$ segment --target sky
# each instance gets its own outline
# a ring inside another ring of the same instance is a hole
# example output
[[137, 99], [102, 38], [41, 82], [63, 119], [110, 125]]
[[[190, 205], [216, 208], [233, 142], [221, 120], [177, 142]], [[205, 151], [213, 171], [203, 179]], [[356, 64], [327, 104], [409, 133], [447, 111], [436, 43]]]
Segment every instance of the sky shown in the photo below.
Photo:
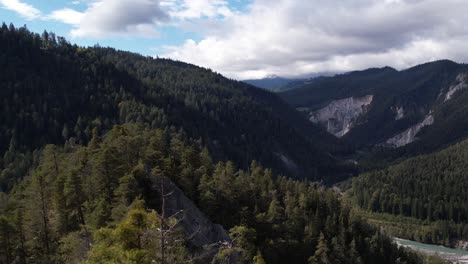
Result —
[[462, 63], [468, 60], [468, 0], [41, 0], [0, 0], [0, 20], [18, 26], [26, 25], [30, 30], [41, 33], [46, 30], [67, 38], [70, 42], [83, 46], [98, 44], [156, 57], [164, 57], [187, 62], [212, 69], [234, 79], [244, 79], [261, 78], [272, 75], [287, 77], [298, 77], [325, 72], [342, 72], [367, 68], [389, 66], [401, 70], [421, 63], [442, 59], [449, 59]]

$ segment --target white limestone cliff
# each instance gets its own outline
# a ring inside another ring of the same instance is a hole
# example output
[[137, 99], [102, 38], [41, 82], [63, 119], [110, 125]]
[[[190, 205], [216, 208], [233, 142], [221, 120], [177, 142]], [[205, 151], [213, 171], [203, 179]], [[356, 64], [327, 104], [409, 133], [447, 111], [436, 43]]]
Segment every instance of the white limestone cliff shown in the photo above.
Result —
[[331, 101], [327, 106], [316, 111], [311, 112], [309, 120], [325, 127], [328, 132], [338, 137], [342, 137], [349, 132], [359, 117], [368, 111], [369, 107], [373, 100], [373, 95], [368, 95], [361, 97], [351, 97], [343, 99]]
[[399, 120], [403, 118], [404, 116], [404, 108], [402, 107], [396, 107], [396, 113], [395, 120]]
[[415, 141], [417, 139], [416, 136], [420, 131], [421, 129], [425, 127], [433, 124], [434, 120], [432, 114], [430, 114], [426, 116], [424, 120], [412, 126], [401, 133], [398, 134], [391, 138], [386, 141], [386, 144], [390, 145], [394, 147], [399, 147], [404, 146]]
[[456, 78], [456, 84], [455, 84], [450, 87], [449, 88], [445, 96], [444, 102], [445, 102], [453, 98], [453, 95], [458, 91], [464, 89], [468, 87], [468, 73], [460, 73]]

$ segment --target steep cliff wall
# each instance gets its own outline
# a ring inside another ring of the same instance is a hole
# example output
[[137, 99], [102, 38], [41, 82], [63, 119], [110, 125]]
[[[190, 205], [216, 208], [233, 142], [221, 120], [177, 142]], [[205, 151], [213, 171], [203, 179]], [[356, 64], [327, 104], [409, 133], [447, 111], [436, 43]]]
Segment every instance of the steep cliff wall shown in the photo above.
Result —
[[412, 126], [401, 133], [398, 134], [391, 138], [386, 141], [386, 144], [390, 145], [394, 147], [399, 147], [404, 146], [415, 141], [417, 139], [416, 136], [422, 128], [433, 124], [434, 120], [433, 116], [431, 114], [427, 115], [423, 121]]
[[[187, 197], [185, 195], [182, 190], [175, 185], [172, 181], [167, 178], [163, 178], [163, 183], [165, 198], [165, 212], [166, 216], [173, 216], [178, 219], [179, 225], [183, 228], [185, 235], [188, 239], [188, 243], [193, 246], [200, 249], [198, 258], [207, 262], [208, 263], [218, 251], [220, 244], [231, 241], [227, 232], [221, 225], [212, 223], [204, 213]], [[161, 192], [161, 182], [154, 180], [152, 188], [159, 193]]]
[[362, 97], [351, 97], [343, 99], [331, 101], [328, 105], [321, 109], [310, 113], [310, 121], [321, 125], [326, 128], [328, 132], [338, 137], [342, 137], [349, 132], [359, 117], [368, 111], [369, 107], [373, 100], [373, 95], [367, 95]]
[[450, 100], [457, 91], [464, 89], [468, 87], [468, 73], [461, 73], [463, 74], [459, 74], [456, 78], [456, 84], [452, 85], [448, 90], [445, 96], [445, 100], [443, 101], [447, 101]]

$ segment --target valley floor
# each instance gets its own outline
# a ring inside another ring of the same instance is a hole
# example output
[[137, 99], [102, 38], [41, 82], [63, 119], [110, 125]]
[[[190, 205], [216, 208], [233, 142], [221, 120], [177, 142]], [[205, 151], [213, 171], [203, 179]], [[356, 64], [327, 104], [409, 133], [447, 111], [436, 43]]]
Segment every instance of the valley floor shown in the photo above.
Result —
[[444, 259], [453, 263], [459, 263], [461, 264], [468, 263], [468, 251], [463, 249], [456, 249], [444, 247], [445, 246], [427, 244], [419, 242], [403, 239], [397, 238], [393, 238], [399, 246], [403, 246], [422, 253], [432, 255], [436, 255]]

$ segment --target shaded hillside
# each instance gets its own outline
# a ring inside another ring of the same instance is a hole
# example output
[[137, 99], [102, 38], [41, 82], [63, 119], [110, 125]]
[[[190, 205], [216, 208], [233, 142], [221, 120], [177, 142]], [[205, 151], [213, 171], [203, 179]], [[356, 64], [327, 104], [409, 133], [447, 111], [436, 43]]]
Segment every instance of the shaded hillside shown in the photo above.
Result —
[[353, 179], [352, 195], [359, 206], [371, 211], [411, 217], [422, 220], [439, 221], [437, 229], [430, 230], [420, 234], [413, 234], [414, 237], [427, 242], [449, 244], [449, 240], [457, 238], [468, 240], [468, 190], [468, 139], [462, 142], [436, 153], [414, 157], [382, 170], [370, 172]]
[[[333, 128], [333, 131], [342, 131], [343, 139], [359, 148], [377, 146], [384, 146], [388, 148], [400, 148], [394, 151], [390, 151], [390, 156], [412, 155], [438, 149], [461, 140], [468, 136], [468, 123], [463, 116], [467, 113], [468, 84], [466, 76], [468, 72], [467, 66], [449, 61], [438, 61], [424, 64], [402, 71], [397, 71], [388, 67], [348, 73], [331, 77], [320, 78], [314, 82], [297, 89], [280, 93], [281, 97], [295, 107], [309, 115], [311, 120]], [[347, 107], [361, 107], [365, 109], [350, 115]], [[359, 105], [360, 100], [371, 97], [370, 103]]]
[[7, 27], [4, 23], [1, 29], [0, 40], [0, 68], [3, 73], [0, 77], [0, 94], [4, 100], [1, 107], [0, 150], [4, 158], [1, 163], [3, 170], [1, 177], [2, 189], [9, 189], [15, 179], [24, 174], [26, 169], [32, 164], [34, 157], [33, 151], [49, 143], [62, 144], [67, 140], [85, 144], [89, 139], [94, 128], [101, 134], [114, 125], [129, 122], [142, 122], [154, 127], [174, 127], [182, 130], [193, 138], [198, 138], [210, 149], [216, 160], [230, 159], [244, 168], [254, 159], [290, 176], [332, 181], [339, 177], [348, 177], [349, 168], [336, 166], [340, 163], [329, 154], [332, 149], [340, 150], [341, 143], [307, 121], [275, 95], [240, 82], [233, 81], [209, 70], [180, 62], [162, 59], [156, 59], [100, 47], [82, 48], [71, 45], [64, 39], [46, 32], [40, 36], [22, 28]]

